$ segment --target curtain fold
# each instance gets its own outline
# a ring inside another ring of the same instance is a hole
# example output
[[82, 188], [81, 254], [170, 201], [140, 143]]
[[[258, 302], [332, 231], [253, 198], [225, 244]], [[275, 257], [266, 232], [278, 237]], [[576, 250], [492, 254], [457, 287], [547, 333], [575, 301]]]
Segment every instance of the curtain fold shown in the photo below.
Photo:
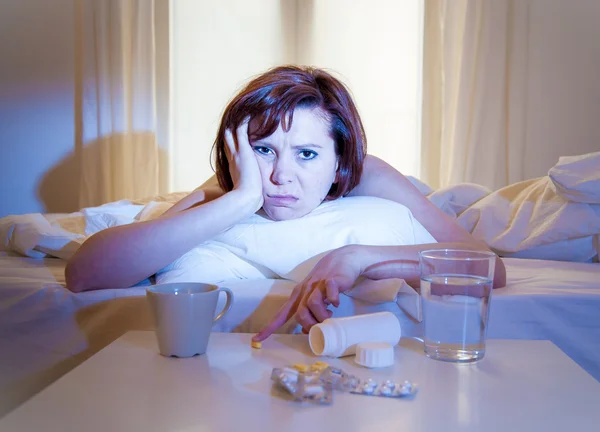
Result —
[[156, 99], [155, 54], [154, 0], [78, 0], [79, 40], [76, 44], [76, 108], [78, 120], [76, 143], [76, 156], [80, 165], [79, 207], [88, 207], [125, 198], [138, 198], [156, 195], [159, 191], [159, 163], [162, 156], [156, 138]]
[[465, 182], [472, 182], [496, 189], [523, 178], [522, 156], [525, 148], [528, 29], [529, 0], [425, 0], [425, 17], [421, 169], [422, 179], [434, 188]]

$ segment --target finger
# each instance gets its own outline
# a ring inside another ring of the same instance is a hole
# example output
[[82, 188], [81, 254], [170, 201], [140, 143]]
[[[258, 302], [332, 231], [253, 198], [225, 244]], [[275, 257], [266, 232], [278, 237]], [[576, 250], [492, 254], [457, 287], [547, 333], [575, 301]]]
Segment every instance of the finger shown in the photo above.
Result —
[[330, 302], [334, 307], [339, 307], [340, 302], [339, 297], [339, 290], [337, 282], [333, 279], [325, 281], [326, 296], [326, 300]]
[[318, 324], [317, 320], [315, 318], [305, 305], [299, 307], [296, 313], [296, 319], [298, 323], [302, 326], [302, 328], [308, 332], [313, 325]]
[[306, 305], [309, 310], [314, 318], [319, 322], [323, 321], [329, 317], [327, 311], [327, 305], [325, 305], [322, 292], [320, 289], [314, 289], [306, 301]]
[[253, 341], [262, 341], [270, 336], [279, 328], [285, 324], [294, 313], [293, 306], [295, 302], [288, 300], [280, 309], [266, 326], [260, 331], [255, 335], [252, 338]]
[[250, 118], [246, 117], [242, 123], [237, 127], [236, 134], [238, 146], [238, 151], [242, 152], [250, 149], [250, 145], [248, 135], [248, 126]]
[[296, 287], [289, 298], [281, 307], [271, 320], [262, 330], [252, 337], [252, 341], [262, 341], [271, 335], [280, 327], [293, 317], [296, 311], [297, 306], [301, 297], [302, 289], [297, 287]]
[[235, 154], [235, 142], [233, 136], [233, 135], [230, 129], [226, 129], [225, 132], [225, 140], [226, 144], [225, 149], [227, 157], [230, 161], [231, 155]]

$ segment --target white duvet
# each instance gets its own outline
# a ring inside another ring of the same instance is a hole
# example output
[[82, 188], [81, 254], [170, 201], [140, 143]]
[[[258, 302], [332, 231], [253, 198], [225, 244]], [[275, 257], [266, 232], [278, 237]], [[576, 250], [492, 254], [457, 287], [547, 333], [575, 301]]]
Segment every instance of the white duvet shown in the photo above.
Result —
[[429, 193], [428, 197], [440, 208], [457, 219], [458, 223], [497, 252], [500, 256], [580, 262], [597, 262], [600, 249], [600, 152], [580, 156], [562, 157], [546, 176], [513, 184], [492, 192], [478, 185], [464, 184], [453, 186]]

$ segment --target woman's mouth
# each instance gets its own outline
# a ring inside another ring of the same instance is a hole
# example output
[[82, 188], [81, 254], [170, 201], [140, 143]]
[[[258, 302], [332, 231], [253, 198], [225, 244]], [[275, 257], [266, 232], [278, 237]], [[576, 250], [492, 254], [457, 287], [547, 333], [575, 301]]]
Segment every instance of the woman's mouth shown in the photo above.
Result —
[[276, 206], [289, 206], [295, 204], [298, 200], [298, 198], [292, 195], [267, 195], [267, 200], [269, 204]]

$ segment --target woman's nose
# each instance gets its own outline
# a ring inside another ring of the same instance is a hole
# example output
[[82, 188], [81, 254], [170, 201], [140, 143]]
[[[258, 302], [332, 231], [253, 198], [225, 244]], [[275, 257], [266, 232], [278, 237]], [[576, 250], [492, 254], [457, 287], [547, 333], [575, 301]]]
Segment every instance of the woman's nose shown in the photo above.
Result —
[[294, 176], [292, 163], [283, 159], [278, 159], [273, 166], [273, 171], [271, 177], [272, 182], [279, 185], [288, 184], [292, 182]]

